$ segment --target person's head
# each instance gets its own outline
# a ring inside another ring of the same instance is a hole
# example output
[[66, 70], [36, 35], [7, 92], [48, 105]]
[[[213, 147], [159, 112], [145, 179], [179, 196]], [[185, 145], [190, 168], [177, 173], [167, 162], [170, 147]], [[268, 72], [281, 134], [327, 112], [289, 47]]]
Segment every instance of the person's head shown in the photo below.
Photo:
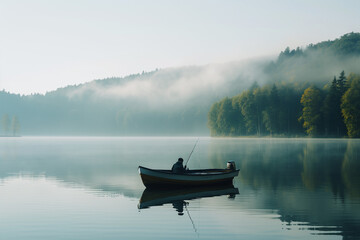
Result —
[[183, 163], [183, 158], [179, 158], [178, 161], [182, 163]]

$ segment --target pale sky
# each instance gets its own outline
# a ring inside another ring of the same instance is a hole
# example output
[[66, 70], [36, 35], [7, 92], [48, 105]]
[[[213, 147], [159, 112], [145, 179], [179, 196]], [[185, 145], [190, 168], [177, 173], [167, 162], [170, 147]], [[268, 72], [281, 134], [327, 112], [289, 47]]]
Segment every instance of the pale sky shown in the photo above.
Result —
[[275, 56], [288, 46], [292, 48], [326, 40], [332, 40], [350, 32], [360, 32], [360, 0], [354, 0], [248, 0], [220, 0], [216, 1], [206, 0], [147, 0], [32, 0], [0, 0], [0, 90], [23, 94], [42, 93], [66, 86], [114, 76], [121, 77], [144, 71], [188, 65], [201, 65], [256, 58], [264, 56]]

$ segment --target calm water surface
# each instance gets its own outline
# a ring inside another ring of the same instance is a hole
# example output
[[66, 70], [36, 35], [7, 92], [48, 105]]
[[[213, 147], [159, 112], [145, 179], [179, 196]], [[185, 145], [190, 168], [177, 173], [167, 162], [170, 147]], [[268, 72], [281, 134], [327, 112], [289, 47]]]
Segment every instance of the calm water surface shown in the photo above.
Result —
[[223, 139], [201, 138], [188, 165], [192, 168], [224, 168], [227, 161], [234, 160], [241, 170], [239, 177], [234, 179], [234, 189], [199, 189], [195, 191], [161, 192], [146, 191], [136, 170], [139, 165], [155, 168], [170, 168], [179, 156], [187, 159], [197, 138], [23, 138], [0, 138], [0, 239], [360, 239], [360, 140], [308, 139]]

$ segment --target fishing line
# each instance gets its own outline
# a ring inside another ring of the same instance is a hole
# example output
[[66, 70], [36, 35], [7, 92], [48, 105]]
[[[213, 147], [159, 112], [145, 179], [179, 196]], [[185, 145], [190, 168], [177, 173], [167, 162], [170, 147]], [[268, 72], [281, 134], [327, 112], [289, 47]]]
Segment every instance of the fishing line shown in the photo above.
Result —
[[194, 231], [195, 231], [198, 237], [199, 237], [199, 232], [198, 234], [197, 229], [193, 220], [191, 217], [187, 207], [187, 203], [183, 204], [185, 205], [185, 208], [192, 223]]

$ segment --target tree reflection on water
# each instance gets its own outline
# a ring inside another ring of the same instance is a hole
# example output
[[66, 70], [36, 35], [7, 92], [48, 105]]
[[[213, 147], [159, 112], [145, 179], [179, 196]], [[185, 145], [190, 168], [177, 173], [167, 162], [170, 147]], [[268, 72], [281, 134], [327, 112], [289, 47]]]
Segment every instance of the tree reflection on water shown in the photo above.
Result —
[[215, 142], [211, 145], [210, 162], [215, 167], [219, 167], [225, 158], [235, 160], [240, 169], [239, 183], [244, 188], [259, 192], [263, 191], [267, 192], [261, 202], [262, 206], [256, 206], [260, 208], [277, 209], [280, 215], [280, 220], [289, 224], [295, 223], [315, 226], [323, 234], [340, 234], [346, 237], [359, 237], [360, 211], [360, 141], [356, 140], [312, 139], [296, 139], [292, 140], [284, 139], [239, 139], [230, 145], [226, 140]]

